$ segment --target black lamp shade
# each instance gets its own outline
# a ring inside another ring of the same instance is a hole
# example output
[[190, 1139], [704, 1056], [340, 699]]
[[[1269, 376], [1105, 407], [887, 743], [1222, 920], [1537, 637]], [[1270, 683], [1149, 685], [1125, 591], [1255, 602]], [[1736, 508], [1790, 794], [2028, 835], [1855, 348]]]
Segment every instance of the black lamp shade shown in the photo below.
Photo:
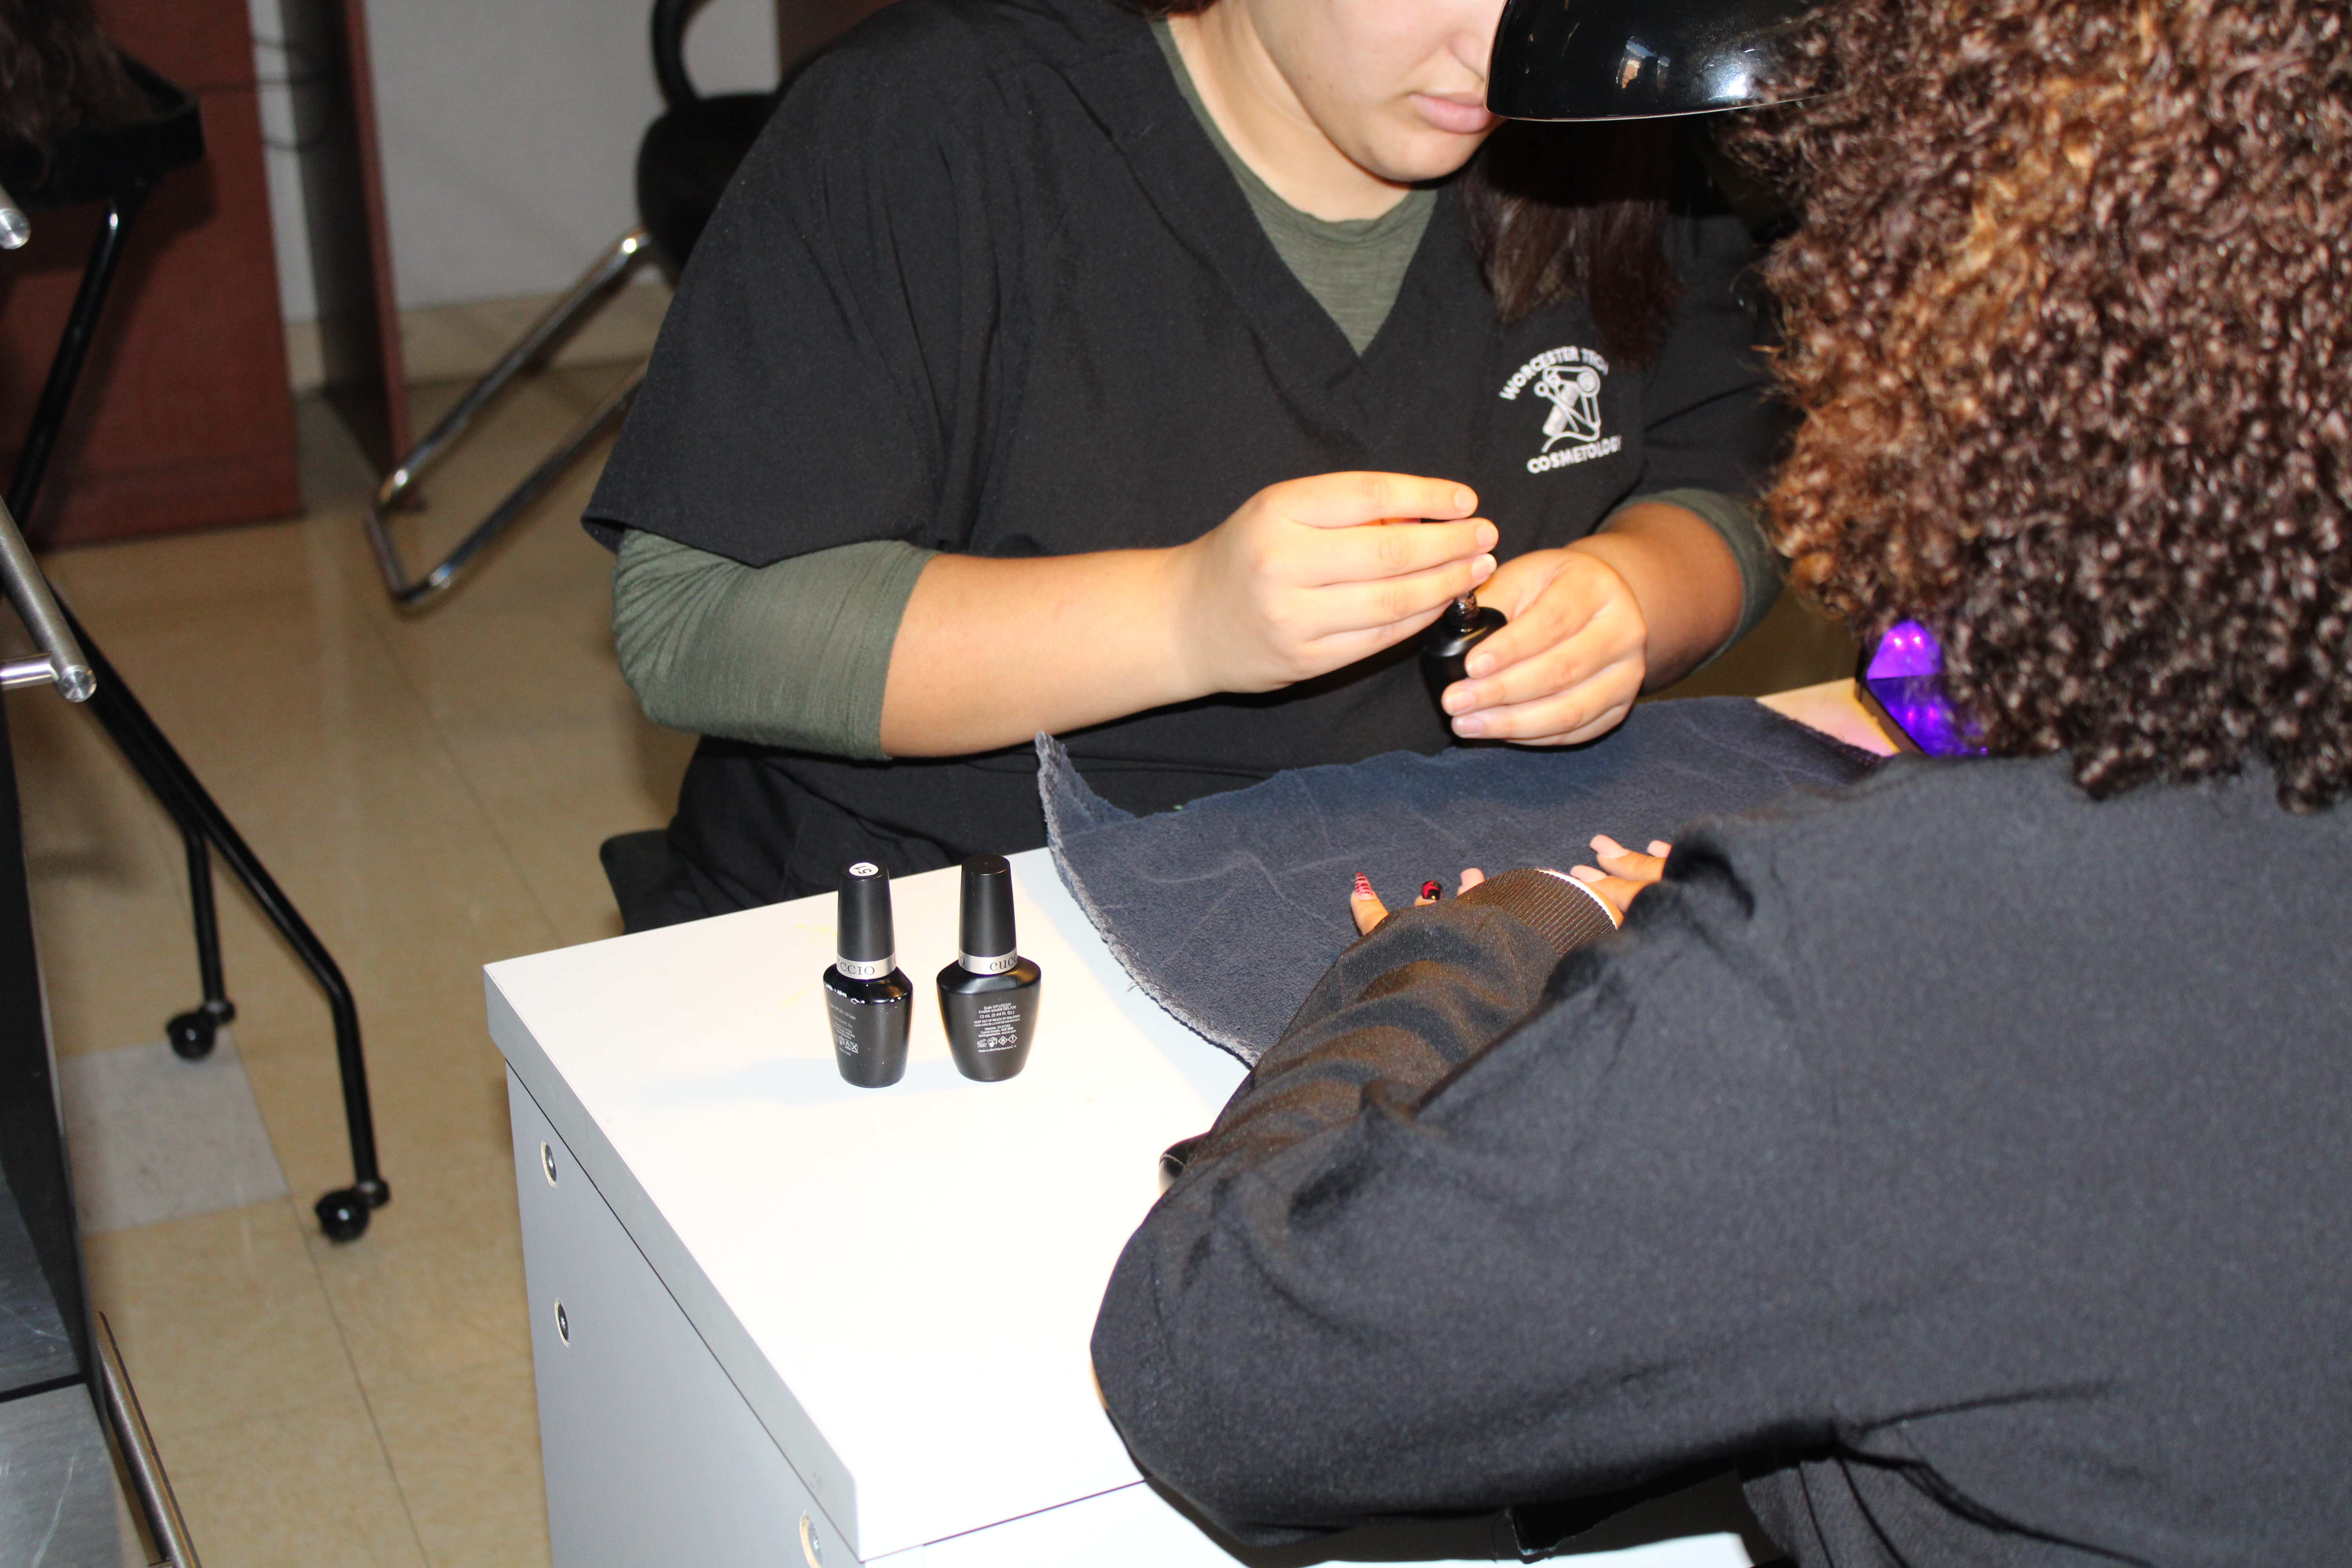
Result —
[[1772, 100], [1759, 86], [1779, 62], [1785, 38], [1819, 0], [1509, 0], [1497, 30], [1490, 67], [1487, 108], [1507, 118], [1549, 121], [1612, 120], [1681, 115], [1750, 107]]

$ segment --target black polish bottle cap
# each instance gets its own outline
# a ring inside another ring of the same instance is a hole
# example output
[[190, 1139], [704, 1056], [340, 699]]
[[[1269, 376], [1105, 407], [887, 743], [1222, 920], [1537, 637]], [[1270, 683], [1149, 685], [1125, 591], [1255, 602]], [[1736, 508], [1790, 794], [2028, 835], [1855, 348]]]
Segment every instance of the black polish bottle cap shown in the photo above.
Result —
[[844, 973], [854, 978], [878, 978], [895, 964], [895, 942], [887, 873], [876, 863], [863, 860], [848, 864], [843, 869], [838, 899], [836, 949]]
[[1010, 961], [1017, 952], [1009, 863], [1002, 856], [977, 856], [962, 863], [960, 944], [965, 968], [991, 973], [1011, 965], [992, 961]]

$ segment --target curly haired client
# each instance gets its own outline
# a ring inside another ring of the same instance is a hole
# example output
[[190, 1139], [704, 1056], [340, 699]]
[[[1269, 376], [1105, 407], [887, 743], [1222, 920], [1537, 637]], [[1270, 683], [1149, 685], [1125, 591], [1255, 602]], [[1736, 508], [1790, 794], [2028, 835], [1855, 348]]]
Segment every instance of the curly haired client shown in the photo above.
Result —
[[1748, 153], [1801, 195], [1806, 224], [1769, 264], [1789, 322], [1783, 381], [1809, 416], [1771, 503], [1800, 576], [1864, 633], [1917, 617], [1943, 638], [1952, 691], [1992, 755], [1892, 763], [1862, 787], [1689, 832], [1613, 932], [1587, 891], [1528, 870], [1389, 919], [1341, 957], [1120, 1258], [1093, 1341], [1105, 1403], [1139, 1462], [1243, 1540], [1577, 1497], [1735, 1465], [1767, 1530], [1801, 1564], [2332, 1563], [2352, 1553], [2352, 20], [2338, 0], [1833, 0], [1812, 25], [1796, 84], [1818, 95], [1747, 127]]

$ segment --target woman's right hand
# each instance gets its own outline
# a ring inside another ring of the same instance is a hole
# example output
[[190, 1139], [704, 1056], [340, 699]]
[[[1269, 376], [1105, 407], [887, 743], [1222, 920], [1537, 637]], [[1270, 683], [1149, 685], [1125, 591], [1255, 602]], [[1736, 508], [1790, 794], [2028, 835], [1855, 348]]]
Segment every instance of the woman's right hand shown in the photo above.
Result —
[[1191, 686], [1205, 693], [1271, 691], [1368, 658], [1430, 624], [1448, 601], [1476, 587], [1494, 573], [1497, 529], [1474, 515], [1475, 493], [1458, 482], [1389, 473], [1354, 472], [1320, 475], [1278, 483], [1260, 491], [1214, 530], [1171, 553], [1172, 637]]

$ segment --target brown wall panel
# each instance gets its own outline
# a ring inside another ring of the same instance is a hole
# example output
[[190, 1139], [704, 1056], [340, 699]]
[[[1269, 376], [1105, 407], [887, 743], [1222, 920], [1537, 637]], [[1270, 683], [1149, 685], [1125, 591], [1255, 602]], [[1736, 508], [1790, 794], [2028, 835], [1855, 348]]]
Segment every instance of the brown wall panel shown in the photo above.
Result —
[[[201, 98], [208, 156], [165, 179], [137, 222], [36, 515], [24, 521], [37, 542], [61, 544], [289, 515], [300, 510], [292, 416], [247, 9], [244, 0], [97, 0], [101, 21], [115, 43]], [[35, 211], [33, 243], [0, 261], [0, 463], [12, 468], [100, 220], [99, 207]]]

